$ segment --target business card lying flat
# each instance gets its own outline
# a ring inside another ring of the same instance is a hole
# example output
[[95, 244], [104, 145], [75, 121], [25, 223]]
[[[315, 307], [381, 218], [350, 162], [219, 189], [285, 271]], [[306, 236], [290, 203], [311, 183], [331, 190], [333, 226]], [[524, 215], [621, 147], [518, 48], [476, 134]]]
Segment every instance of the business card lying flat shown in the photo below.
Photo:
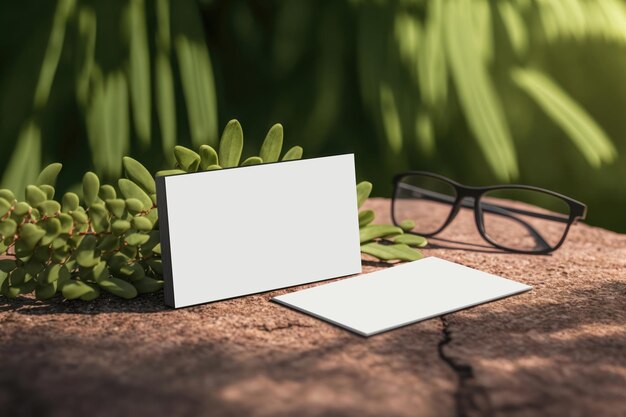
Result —
[[533, 288], [530, 286], [435, 257], [429, 257], [423, 259], [382, 270], [274, 297], [272, 300], [284, 305], [324, 320], [364, 336], [369, 336], [441, 315], [524, 292]]

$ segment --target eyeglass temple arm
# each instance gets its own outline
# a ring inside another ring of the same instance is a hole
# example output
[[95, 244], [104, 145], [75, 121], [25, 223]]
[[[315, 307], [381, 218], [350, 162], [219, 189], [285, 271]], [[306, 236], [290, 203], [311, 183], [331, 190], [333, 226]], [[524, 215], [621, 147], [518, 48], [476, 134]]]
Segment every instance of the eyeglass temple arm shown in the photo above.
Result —
[[[504, 207], [491, 203], [486, 203], [482, 202], [481, 206], [484, 211], [493, 212], [492, 210], [496, 208], [513, 213], [522, 214], [547, 220], [550, 220], [565, 223], [569, 223], [569, 218], [542, 213], [539, 213], [517, 208], [508, 207]], [[443, 194], [427, 190], [406, 184], [398, 184], [402, 188], [413, 191], [419, 191], [421, 196], [423, 195], [434, 201], [445, 202], [450, 204], [454, 204], [456, 197]], [[463, 200], [460, 205], [465, 208], [473, 208], [472, 203], [465, 200]], [[498, 214], [505, 214], [501, 213], [495, 213]]]
[[[563, 221], [560, 217], [541, 214], [524, 210], [498, 206], [490, 203], [481, 203], [481, 209], [484, 211], [509, 218], [519, 223], [531, 234], [538, 246], [542, 247], [547, 249], [551, 247], [536, 229], [531, 225], [522, 219], [520, 219], [510, 213], [524, 214], [551, 220], [556, 220]], [[419, 191], [423, 197], [427, 197], [430, 200], [454, 204], [456, 198], [451, 196], [422, 189], [404, 184], [401, 185], [407, 189], [411, 188], [414, 191]], [[474, 207], [470, 201], [463, 199], [460, 204], [461, 207], [473, 209]]]

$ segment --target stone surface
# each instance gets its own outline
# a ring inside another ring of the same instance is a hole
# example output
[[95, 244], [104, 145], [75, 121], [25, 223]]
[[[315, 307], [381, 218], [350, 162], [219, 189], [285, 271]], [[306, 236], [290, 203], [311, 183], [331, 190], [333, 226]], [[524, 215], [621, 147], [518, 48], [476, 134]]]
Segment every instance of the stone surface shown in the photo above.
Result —
[[[282, 290], [178, 310], [165, 309], [161, 294], [125, 301], [106, 296], [91, 303], [0, 299], [0, 415], [5, 416], [163, 416], [520, 416], [621, 416], [626, 415], [626, 236], [580, 224], [573, 227], [568, 240], [560, 250], [548, 256], [506, 254], [490, 248], [478, 237], [472, 216], [462, 211], [456, 221], [423, 252], [533, 285], [534, 291], [365, 339], [268, 301], [270, 297], [294, 289]], [[368, 202], [384, 221], [388, 211], [388, 200], [375, 199]], [[367, 262], [365, 273], [387, 265]]]

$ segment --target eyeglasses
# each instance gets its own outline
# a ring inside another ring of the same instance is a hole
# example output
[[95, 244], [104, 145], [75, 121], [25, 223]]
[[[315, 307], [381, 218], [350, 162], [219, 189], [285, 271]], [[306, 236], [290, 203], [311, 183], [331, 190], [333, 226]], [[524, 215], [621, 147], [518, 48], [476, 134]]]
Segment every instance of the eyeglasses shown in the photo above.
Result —
[[462, 208], [473, 209], [476, 224], [481, 236], [492, 245], [500, 249], [514, 252], [539, 254], [554, 251], [562, 245], [572, 224], [586, 217], [587, 206], [575, 200], [555, 192], [535, 187], [522, 185], [508, 185], [479, 187], [465, 186], [443, 176], [426, 172], [414, 171], [396, 175], [393, 180], [394, 188], [392, 203], [392, 216], [394, 224], [398, 225], [405, 220], [412, 220], [416, 225], [410, 232], [428, 237], [438, 234], [450, 224]]

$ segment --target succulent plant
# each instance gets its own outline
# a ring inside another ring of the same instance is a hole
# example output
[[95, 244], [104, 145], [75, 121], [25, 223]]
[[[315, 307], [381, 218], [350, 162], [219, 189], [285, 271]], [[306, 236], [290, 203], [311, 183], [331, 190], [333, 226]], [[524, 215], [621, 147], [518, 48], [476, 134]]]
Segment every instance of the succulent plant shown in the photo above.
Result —
[[[158, 227], [158, 212], [154, 177], [141, 163], [130, 157], [123, 157], [123, 165], [126, 177], [117, 180], [117, 187], [102, 183], [95, 173], [87, 172], [82, 179], [82, 199], [74, 192], [67, 192], [59, 199], [55, 199], [55, 183], [62, 166], [58, 163], [50, 164], [42, 170], [35, 184], [26, 186], [25, 201], [18, 201], [11, 190], [0, 188], [0, 255], [6, 255], [0, 262], [0, 294], [11, 298], [34, 291], [37, 299], [46, 300], [59, 293], [66, 299], [94, 300], [103, 290], [122, 298], [131, 299], [139, 294], [158, 291], [163, 287], [161, 252]], [[274, 162], [280, 159], [283, 141], [283, 130], [280, 124], [274, 125], [269, 131], [261, 147], [259, 156], [252, 156], [242, 161], [243, 134], [239, 121], [231, 120], [225, 128], [217, 151], [209, 145], [201, 145], [198, 152], [181, 146], [173, 148], [177, 167], [155, 174], [164, 175]], [[374, 218], [373, 210], [359, 212], [362, 251], [383, 260], [416, 260], [422, 255], [410, 246], [424, 246], [424, 238], [404, 234], [404, 229], [413, 228], [409, 223], [400, 228], [388, 225], [370, 225]], [[357, 185], [359, 208], [371, 193], [372, 185], [368, 181]], [[282, 156], [282, 161], [300, 159], [303, 151], [301, 147], [295, 145]]]

